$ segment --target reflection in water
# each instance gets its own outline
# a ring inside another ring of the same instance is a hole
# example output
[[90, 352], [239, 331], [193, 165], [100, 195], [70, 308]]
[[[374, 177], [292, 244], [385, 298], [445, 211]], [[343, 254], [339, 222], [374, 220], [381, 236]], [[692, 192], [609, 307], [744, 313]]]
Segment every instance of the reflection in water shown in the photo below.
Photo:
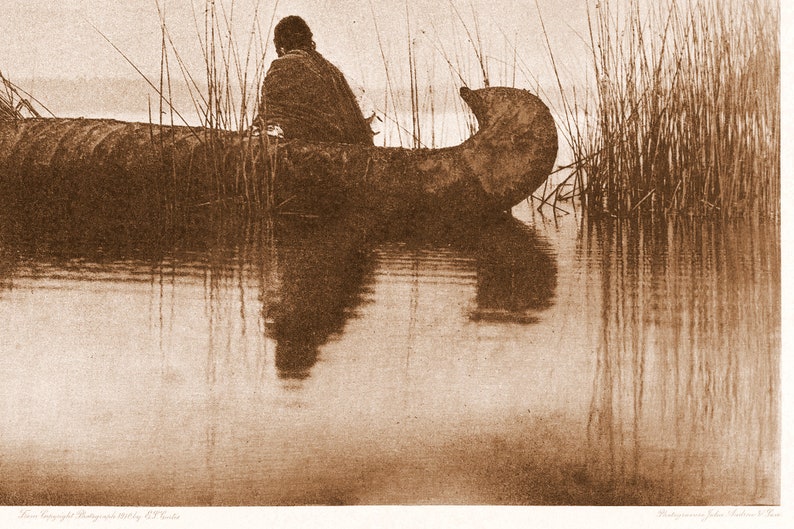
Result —
[[275, 340], [275, 365], [281, 378], [305, 378], [317, 360], [319, 347], [326, 343], [330, 337], [342, 331], [346, 321], [363, 300], [362, 296], [372, 265], [367, 243], [355, 235], [360, 226], [354, 226], [348, 218], [331, 225], [318, 225], [276, 232], [273, 242], [274, 257], [273, 262], [278, 274], [279, 288], [274, 301], [263, 300], [268, 321], [268, 336]]
[[[584, 240], [585, 258], [599, 261], [601, 273], [602, 324], [588, 425], [588, 437], [593, 457], [589, 465], [591, 474], [604, 477], [627, 492], [647, 482], [664, 491], [668, 503], [712, 504], [779, 503], [779, 452], [780, 262], [778, 227], [754, 224], [750, 227], [679, 220], [668, 225], [593, 224]], [[638, 494], [636, 503], [652, 501]]]
[[775, 503], [779, 498], [779, 235], [776, 227], [677, 222], [662, 226], [590, 222], [582, 236], [537, 224], [532, 228], [512, 219], [455, 230], [426, 226], [376, 240], [366, 219], [257, 221], [199, 214], [173, 225], [136, 219], [134, 227], [15, 224], [0, 233], [0, 320], [6, 324], [0, 359], [0, 503], [190, 504], [445, 503], [580, 504]]
[[[28, 274], [70, 277], [70, 271], [85, 279], [100, 279], [86, 274], [87, 270], [114, 270], [142, 280], [148, 275], [156, 289], [161, 348], [172, 330], [178, 303], [173, 299], [179, 278], [201, 277], [205, 288], [205, 312], [209, 331], [207, 347], [207, 377], [210, 382], [218, 376], [218, 369], [229, 365], [239, 344], [250, 344], [258, 353], [260, 367], [266, 356], [267, 339], [272, 340], [272, 356], [279, 379], [305, 379], [318, 359], [319, 349], [341, 331], [360, 303], [365, 302], [373, 271], [373, 225], [359, 214], [330, 222], [299, 218], [281, 218], [274, 222], [252, 223], [240, 218], [213, 214], [196, 214], [177, 223], [161, 225], [155, 217], [150, 224], [138, 219], [133, 232], [119, 232], [117, 222], [96, 224], [92, 231], [84, 223], [32, 224], [21, 230], [3, 231], [7, 247], [13, 247], [18, 258], [4, 261], [6, 267], [22, 260]], [[537, 320], [537, 314], [551, 306], [557, 279], [556, 263], [548, 244], [526, 225], [506, 216], [481, 226], [443, 229], [430, 225], [391, 237], [380, 246], [398, 248], [401, 255], [410, 254], [411, 266], [416, 266], [418, 256], [446, 252], [435, 265], [472, 277], [476, 286], [475, 304], [470, 313], [472, 321], [531, 323]], [[256, 284], [256, 304], [262, 310], [252, 312], [251, 287]], [[251, 336], [251, 329], [261, 330], [264, 340]], [[398, 258], [385, 265], [400, 269]]]
[[471, 321], [483, 321], [525, 323], [535, 323], [538, 314], [552, 305], [557, 279], [556, 259], [549, 243], [537, 234], [536, 230], [511, 217], [501, 217], [479, 226], [464, 226], [454, 229], [440, 230], [431, 225], [421, 229], [415, 229], [409, 234], [398, 239], [401, 243], [398, 251], [401, 256], [408, 252], [412, 255], [412, 266], [416, 265], [416, 258], [420, 257], [427, 261], [436, 260], [434, 271], [438, 272], [447, 267], [460, 273], [471, 273], [476, 286], [476, 305], [470, 313]]
[[[341, 333], [347, 320], [356, 313], [356, 307], [366, 301], [373, 276], [373, 242], [366, 237], [372, 231], [363, 218], [342, 218], [331, 224], [297, 220], [279, 222], [268, 235], [246, 239], [245, 259], [257, 262], [256, 277], [242, 265], [231, 272], [223, 261], [209, 268], [211, 291], [208, 296], [216, 303], [214, 333], [223, 335], [229, 319], [221, 317], [220, 307], [229, 305], [223, 296], [235, 295], [222, 287], [229, 281], [221, 279], [228, 272], [245, 276], [244, 283], [255, 282], [261, 287], [262, 321], [266, 336], [274, 341], [274, 362], [279, 377], [285, 379], [305, 379], [318, 359], [319, 349], [331, 339]], [[446, 231], [442, 233], [431, 227], [412, 231], [409, 235], [381, 242], [381, 248], [399, 246], [399, 256], [410, 255], [412, 270], [418, 265], [417, 256], [422, 255], [426, 259], [440, 249], [456, 253], [456, 258], [450, 259], [448, 254], [435, 264], [454, 273], [472, 274], [476, 285], [476, 305], [471, 316], [473, 320], [511, 321], [521, 323], [536, 322], [536, 314], [550, 306], [556, 283], [556, 265], [547, 244], [541, 241], [535, 232], [514, 219], [501, 219], [477, 229]], [[389, 268], [386, 273], [397, 272], [401, 267], [401, 258], [379, 263]], [[226, 344], [232, 348], [239, 340], [226, 336]], [[245, 322], [246, 314], [241, 300], [240, 315]]]
[[466, 242], [474, 246], [477, 258], [477, 310], [471, 315], [474, 320], [533, 322], [537, 320], [537, 312], [547, 309], [551, 305], [557, 281], [557, 271], [556, 262], [547, 242], [541, 240], [533, 230], [515, 220], [483, 229], [474, 237]]

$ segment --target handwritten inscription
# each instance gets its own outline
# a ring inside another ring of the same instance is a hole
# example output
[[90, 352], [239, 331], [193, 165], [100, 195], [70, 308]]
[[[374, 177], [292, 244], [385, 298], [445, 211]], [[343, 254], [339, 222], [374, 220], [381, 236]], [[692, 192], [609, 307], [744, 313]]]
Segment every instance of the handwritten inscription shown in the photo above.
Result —
[[698, 519], [703, 522], [731, 518], [775, 518], [780, 516], [779, 510], [772, 508], [730, 508], [728, 509], [688, 510], [659, 509], [657, 512], [657, 517], [675, 519]]
[[60, 509], [52, 509], [48, 508], [36, 509], [24, 508], [19, 511], [18, 519], [58, 522], [63, 522], [75, 520], [90, 520], [94, 522], [105, 522], [113, 520], [138, 522], [179, 520], [180, 516], [178, 512], [161, 509], [136, 509], [114, 510]]

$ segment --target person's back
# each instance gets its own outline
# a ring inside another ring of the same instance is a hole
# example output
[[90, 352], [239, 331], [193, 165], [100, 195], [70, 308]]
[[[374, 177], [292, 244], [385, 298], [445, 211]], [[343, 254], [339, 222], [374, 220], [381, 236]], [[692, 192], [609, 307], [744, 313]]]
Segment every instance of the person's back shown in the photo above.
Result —
[[373, 145], [372, 134], [369, 125], [363, 116], [354, 95], [342, 73], [315, 50], [310, 29], [301, 18], [292, 16], [281, 20], [277, 25], [274, 34], [274, 40], [279, 58], [273, 61], [263, 84], [259, 113], [255, 121], [262, 128], [280, 128], [286, 139], [301, 139], [318, 142], [353, 143]]

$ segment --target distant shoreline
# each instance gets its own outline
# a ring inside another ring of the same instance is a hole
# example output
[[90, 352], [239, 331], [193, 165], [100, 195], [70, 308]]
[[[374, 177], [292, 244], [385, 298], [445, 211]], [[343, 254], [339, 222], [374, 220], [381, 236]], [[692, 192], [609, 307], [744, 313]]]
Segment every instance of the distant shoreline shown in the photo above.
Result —
[[[141, 116], [137, 119], [148, 121], [150, 104], [153, 118], [156, 118], [159, 105], [157, 92], [142, 77], [104, 77], [99, 76], [87, 78], [45, 77], [12, 79], [14, 83], [29, 93], [59, 117], [102, 117], [118, 119], [127, 119], [131, 116]], [[175, 107], [188, 119], [196, 115], [191, 95], [182, 79], [172, 77], [171, 92]], [[386, 94], [385, 89], [380, 87], [365, 87], [368, 98], [381, 107]], [[410, 88], [394, 88], [395, 98], [398, 102], [398, 108], [404, 102], [406, 106], [405, 111], [410, 112]], [[150, 76], [153, 83], [159, 83], [159, 74]], [[554, 89], [548, 89], [542, 97], [551, 94], [555, 94]]]

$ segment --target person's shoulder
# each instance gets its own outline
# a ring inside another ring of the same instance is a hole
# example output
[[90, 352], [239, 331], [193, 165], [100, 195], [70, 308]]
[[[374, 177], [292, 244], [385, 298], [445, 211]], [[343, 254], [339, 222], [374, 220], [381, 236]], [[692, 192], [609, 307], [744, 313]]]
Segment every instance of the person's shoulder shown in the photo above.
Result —
[[284, 54], [280, 57], [275, 58], [271, 63], [268, 72], [270, 74], [276, 73], [282, 71], [290, 71], [299, 66], [307, 63], [307, 58], [304, 51], [299, 50], [294, 50]]
[[278, 63], [284, 64], [299, 61], [304, 61], [309, 58], [309, 52], [302, 50], [292, 50], [279, 57], [273, 60], [273, 64]]
[[337, 66], [332, 62], [325, 57], [320, 53], [315, 50], [305, 52], [307, 60], [311, 62], [316, 68], [320, 68], [321, 70], [326, 72], [330, 70], [331, 71], [338, 75], [341, 75], [341, 72]]

